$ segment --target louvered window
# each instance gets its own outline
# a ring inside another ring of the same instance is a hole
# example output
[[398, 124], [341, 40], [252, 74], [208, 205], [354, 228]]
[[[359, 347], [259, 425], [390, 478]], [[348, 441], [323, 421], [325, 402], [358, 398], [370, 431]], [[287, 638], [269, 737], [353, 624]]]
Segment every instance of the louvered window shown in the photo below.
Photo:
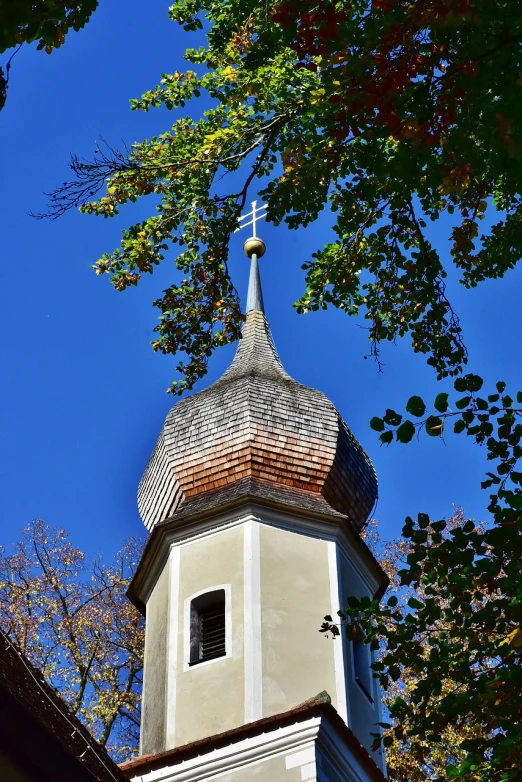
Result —
[[373, 702], [372, 691], [372, 682], [371, 655], [369, 647], [364, 640], [364, 635], [358, 626], [353, 643], [353, 653], [354, 675], [356, 682], [370, 701]]
[[190, 651], [190, 665], [194, 665], [199, 663], [226, 655], [226, 608], [225, 592], [222, 588], [199, 596], [192, 601], [191, 606]]

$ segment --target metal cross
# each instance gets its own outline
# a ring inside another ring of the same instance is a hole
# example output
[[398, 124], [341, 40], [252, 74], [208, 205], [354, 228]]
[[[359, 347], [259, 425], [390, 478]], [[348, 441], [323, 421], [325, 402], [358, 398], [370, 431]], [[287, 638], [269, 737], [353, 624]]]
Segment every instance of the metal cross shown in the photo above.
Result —
[[[258, 221], [266, 217], [267, 204], [264, 204], [257, 209], [257, 201], [251, 202], [252, 211], [238, 219], [239, 227], [234, 231], [237, 232], [250, 225], [252, 225], [253, 238], [257, 238], [256, 225]], [[250, 218], [252, 219], [248, 222], [242, 222]]]

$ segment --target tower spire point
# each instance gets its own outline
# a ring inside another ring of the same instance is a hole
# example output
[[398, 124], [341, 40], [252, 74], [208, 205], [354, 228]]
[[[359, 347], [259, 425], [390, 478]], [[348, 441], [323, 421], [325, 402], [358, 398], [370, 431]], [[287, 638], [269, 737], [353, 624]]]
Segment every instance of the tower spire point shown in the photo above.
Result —
[[264, 309], [258, 262], [258, 259], [265, 255], [266, 247], [263, 241], [257, 235], [257, 222], [266, 216], [266, 203], [257, 208], [257, 200], [251, 203], [252, 211], [240, 217], [238, 221], [239, 225], [236, 232], [248, 226], [252, 225], [252, 236], [245, 241], [244, 246], [244, 252], [250, 259], [251, 263], [246, 308], [246, 314], [252, 311], [261, 311], [264, 315]]
[[252, 253], [250, 256], [251, 261], [250, 268], [249, 284], [248, 289], [246, 307], [246, 314], [252, 311], [261, 311], [264, 315], [264, 308], [261, 284], [259, 272], [258, 259], [258, 254]]

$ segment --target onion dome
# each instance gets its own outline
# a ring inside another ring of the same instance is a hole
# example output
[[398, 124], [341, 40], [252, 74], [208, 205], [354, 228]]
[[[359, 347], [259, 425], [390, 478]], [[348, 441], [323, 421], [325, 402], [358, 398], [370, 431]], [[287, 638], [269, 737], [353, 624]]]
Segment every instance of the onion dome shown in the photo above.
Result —
[[254, 244], [246, 248], [251, 264], [247, 311], [241, 339], [232, 363], [219, 380], [206, 389], [180, 401], [169, 412], [138, 489], [138, 507], [145, 524], [150, 531], [159, 523], [226, 507], [245, 500], [289, 510], [346, 518], [359, 531], [368, 518], [377, 497], [377, 479], [370, 460], [333, 405], [321, 392], [304, 386], [292, 379], [284, 369], [276, 352], [264, 312], [257, 260], [265, 248]]

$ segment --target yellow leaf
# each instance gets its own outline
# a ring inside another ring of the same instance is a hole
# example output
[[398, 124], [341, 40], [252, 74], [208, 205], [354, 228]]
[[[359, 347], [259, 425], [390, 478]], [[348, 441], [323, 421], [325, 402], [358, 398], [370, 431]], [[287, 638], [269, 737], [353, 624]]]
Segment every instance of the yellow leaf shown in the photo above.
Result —
[[518, 648], [522, 647], [522, 630], [519, 626], [507, 635], [507, 636], [499, 645], [509, 644], [514, 647]]
[[223, 72], [223, 76], [226, 80], [230, 81], [234, 81], [237, 80], [237, 74], [236, 70], [232, 67], [231, 66], [227, 66], [224, 70]]

